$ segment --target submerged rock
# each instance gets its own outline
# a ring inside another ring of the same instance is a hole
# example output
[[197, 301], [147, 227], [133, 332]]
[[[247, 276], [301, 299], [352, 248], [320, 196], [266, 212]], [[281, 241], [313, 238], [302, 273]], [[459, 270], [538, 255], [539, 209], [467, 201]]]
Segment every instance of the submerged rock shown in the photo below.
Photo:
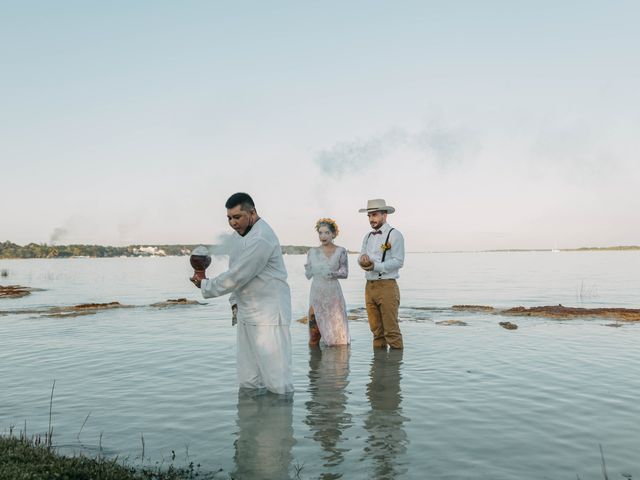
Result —
[[31, 294], [31, 292], [38, 291], [42, 291], [42, 289], [33, 288], [19, 285], [8, 285], [6, 286], [0, 286], [0, 298], [20, 298]]
[[588, 308], [566, 307], [561, 305], [554, 306], [545, 306], [525, 308], [521, 306], [499, 312], [504, 315], [521, 316], [540, 316], [556, 318], [597, 317], [608, 317], [623, 321], [631, 322], [640, 321], [640, 309], [612, 308]]
[[93, 310], [100, 309], [121, 308], [125, 308], [129, 306], [123, 305], [116, 301], [105, 303], [93, 303], [79, 304], [74, 306], [68, 307], [61, 307], [69, 310], [89, 310], [87, 309]]
[[181, 298], [177, 299], [169, 299], [165, 301], [161, 302], [154, 303], [150, 305], [151, 307], [162, 308], [170, 307], [180, 305], [205, 305], [205, 303], [202, 303], [195, 300], [189, 300], [185, 298]]
[[90, 315], [100, 311], [119, 308], [133, 308], [133, 306], [120, 304], [119, 302], [110, 302], [108, 303], [88, 303], [69, 306], [54, 307], [34, 308], [8, 310], [0, 311], [1, 315], [15, 314], [19, 315], [30, 314], [37, 314], [46, 317], [55, 317], [59, 318], [64, 317], [73, 317], [77, 316]]
[[508, 330], [514, 330], [518, 329], [518, 325], [515, 324], [510, 322], [499, 322], [499, 325], [504, 328]]
[[490, 306], [476, 305], [453, 305], [451, 310], [461, 311], [484, 312], [492, 312], [495, 310], [494, 307]]
[[52, 307], [47, 310], [36, 312], [46, 314], [43, 316], [56, 317], [78, 316], [92, 314], [98, 311], [121, 308], [131, 308], [134, 306], [121, 304], [114, 300], [113, 302], [103, 303], [88, 303], [71, 306], [56, 307]]
[[18, 285], [10, 285], [8, 286], [0, 286], [0, 298], [18, 298], [26, 296], [31, 293], [27, 287], [23, 287]]
[[85, 311], [68, 311], [52, 313], [47, 313], [42, 315], [42, 317], [59, 318], [75, 317], [82, 316], [91, 315], [95, 315], [96, 311], [89, 310]]
[[[0, 315], [19, 314], [37, 314], [45, 317], [60, 318], [81, 316], [94, 314], [101, 311], [125, 308], [144, 308], [148, 305], [130, 305], [122, 304], [117, 301], [104, 303], [86, 303], [69, 306], [61, 306], [8, 310], [0, 310]], [[206, 303], [202, 303], [195, 300], [189, 300], [185, 298], [169, 299], [165, 301], [152, 304], [148, 306], [159, 308], [164, 308], [185, 305], [206, 305]]]
[[443, 321], [436, 322], [435, 321], [436, 325], [453, 326], [465, 326], [469, 325], [465, 322], [460, 320], [445, 320]]

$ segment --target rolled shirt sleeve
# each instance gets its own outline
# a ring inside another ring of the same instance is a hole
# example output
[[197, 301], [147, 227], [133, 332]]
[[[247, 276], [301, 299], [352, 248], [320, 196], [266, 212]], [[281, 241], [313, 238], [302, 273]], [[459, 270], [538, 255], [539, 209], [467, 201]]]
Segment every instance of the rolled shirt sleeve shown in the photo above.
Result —
[[367, 253], [367, 246], [370, 235], [369, 233], [364, 236], [364, 237], [361, 248], [360, 255], [361, 256]]
[[214, 278], [203, 280], [201, 284], [202, 294], [204, 298], [218, 297], [232, 292], [242, 287], [263, 270], [267, 264], [273, 248], [272, 245], [261, 238], [255, 238], [244, 248], [241, 255], [235, 259], [229, 270]]
[[203, 280], [201, 286], [202, 295], [206, 298], [218, 297], [231, 293], [230, 303], [237, 306], [237, 323], [245, 325], [289, 325], [291, 320], [291, 300], [290, 291], [287, 281], [287, 273], [278, 238], [267, 223], [260, 218], [244, 238], [236, 233], [232, 235], [229, 251], [229, 266], [227, 271], [213, 278]]

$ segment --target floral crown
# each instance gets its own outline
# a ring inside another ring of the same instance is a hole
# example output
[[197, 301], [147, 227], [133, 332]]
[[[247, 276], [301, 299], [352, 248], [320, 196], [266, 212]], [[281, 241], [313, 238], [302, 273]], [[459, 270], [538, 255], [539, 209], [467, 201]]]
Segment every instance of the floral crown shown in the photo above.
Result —
[[330, 227], [330, 229], [335, 236], [338, 236], [339, 233], [339, 229], [337, 224], [334, 219], [328, 218], [321, 218], [316, 222], [315, 229], [317, 231], [319, 231], [319, 229], [322, 225], [326, 225]]

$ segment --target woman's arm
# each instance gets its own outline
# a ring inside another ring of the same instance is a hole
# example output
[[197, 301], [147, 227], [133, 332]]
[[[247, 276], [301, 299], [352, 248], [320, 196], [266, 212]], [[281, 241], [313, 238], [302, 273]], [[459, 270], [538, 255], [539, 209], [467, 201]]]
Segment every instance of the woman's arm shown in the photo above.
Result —
[[338, 269], [336, 272], [332, 272], [333, 274], [333, 278], [342, 279], [346, 279], [348, 276], [348, 258], [346, 249], [339, 247], [342, 251], [340, 252]]
[[307, 279], [311, 279], [313, 277], [311, 259], [311, 254], [312, 250], [310, 249], [308, 252], [307, 257], [307, 261], [304, 266], [305, 266], [305, 275]]

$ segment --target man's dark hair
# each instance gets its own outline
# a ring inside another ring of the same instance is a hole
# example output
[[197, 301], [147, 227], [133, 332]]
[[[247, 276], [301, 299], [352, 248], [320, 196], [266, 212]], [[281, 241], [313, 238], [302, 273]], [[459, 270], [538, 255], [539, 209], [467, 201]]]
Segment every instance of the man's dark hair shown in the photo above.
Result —
[[240, 204], [243, 211], [250, 211], [255, 208], [254, 200], [247, 193], [239, 192], [232, 195], [228, 199], [225, 204], [225, 208], [230, 209], [234, 208]]

